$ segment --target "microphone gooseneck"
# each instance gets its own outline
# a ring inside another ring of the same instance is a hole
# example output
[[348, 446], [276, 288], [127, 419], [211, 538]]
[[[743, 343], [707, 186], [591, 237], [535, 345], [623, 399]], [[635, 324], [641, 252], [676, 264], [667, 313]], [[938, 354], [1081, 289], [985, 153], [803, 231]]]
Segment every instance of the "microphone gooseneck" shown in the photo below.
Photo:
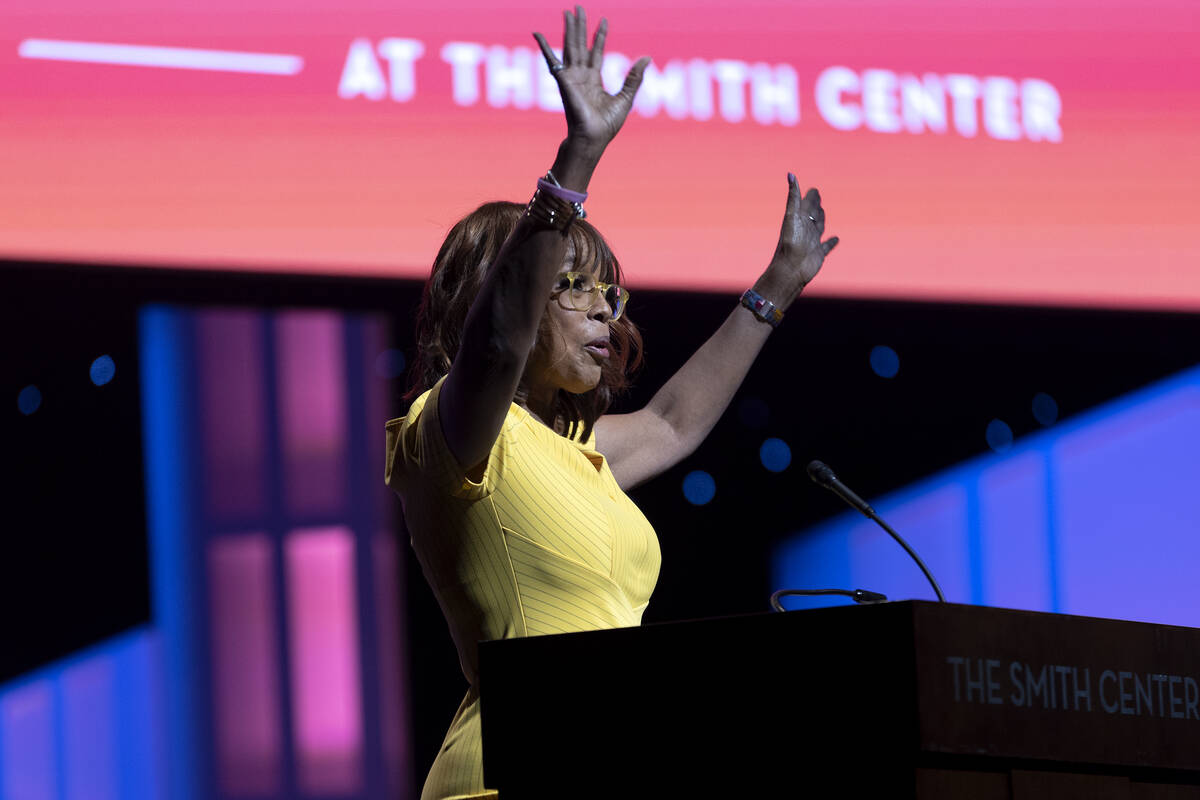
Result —
[[869, 517], [873, 519], [876, 515], [875, 510], [865, 501], [841, 482], [836, 476], [830, 467], [817, 459], [809, 463], [807, 470], [810, 477], [817, 484], [835, 493], [847, 503]]
[[930, 571], [922, 560], [906, 541], [883, 520], [879, 516], [872, 507], [839, 480], [830, 467], [817, 459], [808, 464], [807, 471], [811, 479], [818, 485], [831, 491], [852, 507], [859, 511], [882, 527], [910, 556], [917, 564], [933, 588], [939, 601], [946, 602], [944, 595]]

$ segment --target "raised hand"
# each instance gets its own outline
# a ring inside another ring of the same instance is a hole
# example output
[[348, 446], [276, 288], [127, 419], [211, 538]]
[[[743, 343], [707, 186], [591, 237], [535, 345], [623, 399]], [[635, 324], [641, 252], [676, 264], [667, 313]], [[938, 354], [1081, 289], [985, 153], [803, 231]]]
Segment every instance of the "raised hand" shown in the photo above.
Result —
[[628, 115], [650, 57], [642, 57], [631, 67], [619, 92], [612, 96], [606, 92], [601, 81], [601, 68], [607, 31], [607, 20], [602, 19], [596, 31], [591, 48], [587, 46], [587, 13], [578, 5], [574, 12], [564, 11], [563, 58], [560, 62], [541, 33], [533, 34], [558, 85], [565, 109], [569, 138], [591, 147], [602, 149], [616, 136]]
[[788, 178], [789, 188], [785, 213], [775, 253], [756, 290], [781, 307], [785, 307], [818, 274], [825, 258], [840, 241], [837, 236], [821, 241], [825, 228], [825, 214], [818, 189], [812, 188], [802, 196], [795, 176], [789, 173]]

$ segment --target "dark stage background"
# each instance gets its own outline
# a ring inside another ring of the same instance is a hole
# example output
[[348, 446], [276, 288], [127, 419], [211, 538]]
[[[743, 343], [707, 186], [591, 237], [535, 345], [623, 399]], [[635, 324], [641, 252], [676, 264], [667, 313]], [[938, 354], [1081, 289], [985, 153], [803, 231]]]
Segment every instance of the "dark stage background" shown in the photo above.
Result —
[[[765, 611], [770, 591], [768, 553], [783, 537], [845, 510], [836, 500], [809, 482], [802, 467], [813, 457], [824, 460], [868, 500], [988, 450], [984, 429], [994, 417], [1007, 421], [1017, 439], [1042, 428], [1031, 412], [1032, 397], [1042, 391], [1057, 400], [1059, 421], [1200, 361], [1200, 319], [1195, 315], [802, 298], [788, 314], [710, 438], [680, 466], [631, 494], [659, 531], [664, 557], [661, 578], [644, 621], [654, 622]], [[137, 312], [147, 304], [164, 302], [192, 307], [317, 308], [382, 312], [392, 320], [392, 346], [411, 356], [413, 319], [421, 288], [416, 281], [186, 272], [10, 262], [3, 265], [0, 322], [4, 343], [3, 373], [10, 410], [1, 416], [8, 463], [4, 485], [5, 531], [0, 559], [0, 600], [4, 607], [0, 681], [151, 619], [139, 402]], [[466, 686], [439, 611], [407, 549], [402, 547], [409, 708], [415, 781], [423, 777]], [[635, 283], [629, 313], [645, 332], [647, 363], [634, 389], [615, 410], [642, 405], [735, 306], [733, 295], [638, 290]], [[717, 490], [711, 503], [694, 507], [680, 490], [684, 475], [699, 468], [713, 475]], [[782, 472], [769, 472], [759, 463], [759, 445], [770, 436], [788, 442], [793, 462]], [[869, 353], [882, 344], [900, 355], [896, 377], [880, 378], [869, 365]], [[16, 414], [11, 402], [27, 383], [38, 383], [46, 399], [34, 415]], [[112, 381], [99, 387], [88, 380], [88, 365], [100, 354], [109, 354], [117, 367]], [[391, 378], [392, 414], [400, 414], [405, 376]], [[916, 569], [897, 547], [896, 570]], [[836, 252], [826, 269], [837, 270]]]

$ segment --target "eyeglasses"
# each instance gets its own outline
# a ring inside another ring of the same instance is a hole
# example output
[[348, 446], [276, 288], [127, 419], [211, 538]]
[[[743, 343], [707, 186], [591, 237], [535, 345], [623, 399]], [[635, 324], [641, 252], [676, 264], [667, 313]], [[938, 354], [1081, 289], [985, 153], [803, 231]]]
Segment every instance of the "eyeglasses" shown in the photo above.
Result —
[[620, 286], [596, 281], [589, 273], [570, 271], [559, 274], [552, 293], [557, 296], [560, 306], [567, 310], [588, 311], [594, 306], [598, 295], [602, 295], [612, 311], [610, 321], [614, 321], [622, 316], [630, 295], [628, 291]]

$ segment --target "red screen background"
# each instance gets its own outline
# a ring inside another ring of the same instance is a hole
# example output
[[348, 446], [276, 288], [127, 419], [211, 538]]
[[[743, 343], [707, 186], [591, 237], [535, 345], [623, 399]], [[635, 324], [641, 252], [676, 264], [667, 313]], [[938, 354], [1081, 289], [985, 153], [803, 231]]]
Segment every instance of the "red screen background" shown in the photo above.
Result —
[[[614, 244], [633, 286], [741, 291], [771, 257], [785, 198], [787, 170], [823, 191], [830, 232], [843, 240], [811, 291], [826, 295], [1200, 310], [1200, 243], [1196, 242], [1200, 177], [1200, 18], [1193, 0], [969, 2], [674, 2], [647, 8], [622, 0], [591, 10], [610, 19], [609, 51], [633, 57], [649, 53], [659, 67], [698, 59], [791, 67], [796, 77], [799, 119], [793, 124], [658, 114], [634, 115], [606, 156], [592, 185], [588, 214]], [[540, 109], [455, 103], [444, 45], [453, 41], [531, 49], [534, 28], [560, 40], [561, 7], [543, 2], [496, 6], [449, 0], [427, 10], [378, 0], [284, 2], [280, 0], [132, 0], [104, 9], [82, 0], [8, 0], [0, 12], [0, 175], [0, 257], [423, 278], [447, 228], [486, 199], [526, 200], [565, 131], [560, 115]], [[838, 130], [816, 104], [816, 82], [830, 67], [909, 74], [996, 76], [1047, 82], [1061, 98], [1061, 141], [1005, 140], [978, 133]], [[290, 76], [95, 64], [21, 57], [22, 43], [33, 39], [134, 44], [298, 55], [304, 68]], [[338, 96], [353, 41], [375, 48], [388, 37], [419, 41], [425, 53], [412, 64], [413, 91], [407, 99]]]

